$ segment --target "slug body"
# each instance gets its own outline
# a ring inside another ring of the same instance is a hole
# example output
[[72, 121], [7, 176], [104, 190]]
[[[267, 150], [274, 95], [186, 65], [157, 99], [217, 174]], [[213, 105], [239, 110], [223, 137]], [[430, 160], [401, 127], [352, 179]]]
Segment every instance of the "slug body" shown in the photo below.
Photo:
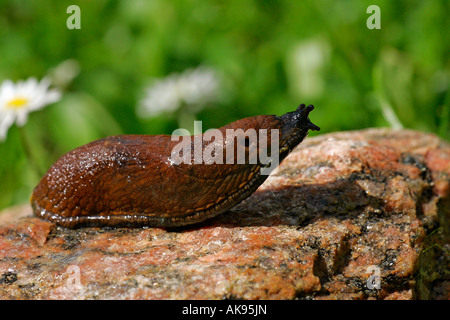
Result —
[[[104, 138], [74, 149], [63, 156], [52, 166], [33, 191], [31, 202], [35, 215], [69, 228], [110, 226], [115, 227], [139, 227], [143, 226], [168, 227], [188, 225], [206, 220], [231, 208], [252, 194], [268, 177], [261, 174], [261, 169], [271, 164], [258, 162], [231, 163], [227, 162], [210, 164], [205, 162], [173, 163], [172, 152], [179, 142], [166, 135], [123, 135]], [[225, 136], [228, 129], [254, 129], [257, 133], [261, 129], [278, 130], [279, 148], [270, 150], [272, 136], [268, 134], [268, 153], [276, 152], [280, 163], [304, 138], [310, 130], [320, 129], [309, 121], [308, 114], [315, 107], [300, 105], [296, 111], [280, 116], [268, 115], [258, 116], [242, 119], [218, 129]], [[223, 159], [226, 160], [226, 148], [237, 148], [237, 144], [211, 139], [202, 142], [200, 147], [204, 150], [213, 143], [219, 144], [223, 151]], [[187, 136], [188, 147], [194, 150], [196, 136]], [[252, 147], [244, 138], [246, 156]], [[194, 160], [195, 152], [191, 152], [190, 159]]]

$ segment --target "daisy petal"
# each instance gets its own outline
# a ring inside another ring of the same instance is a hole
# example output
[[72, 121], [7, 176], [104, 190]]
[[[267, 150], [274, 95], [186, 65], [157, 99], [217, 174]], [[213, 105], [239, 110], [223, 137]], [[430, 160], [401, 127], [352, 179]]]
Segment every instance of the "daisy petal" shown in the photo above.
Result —
[[9, 113], [8, 114], [4, 114], [0, 115], [0, 141], [4, 141], [6, 139], [7, 133], [9, 129], [12, 125], [14, 122], [14, 115]]

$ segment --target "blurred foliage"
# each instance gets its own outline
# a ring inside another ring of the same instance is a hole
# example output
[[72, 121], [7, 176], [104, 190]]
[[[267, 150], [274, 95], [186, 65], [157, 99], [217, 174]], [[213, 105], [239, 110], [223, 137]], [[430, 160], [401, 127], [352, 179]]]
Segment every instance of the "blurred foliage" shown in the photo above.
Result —
[[[39, 0], [2, 0], [0, 6], [0, 80], [9, 79], [16, 80], [51, 75], [63, 93], [61, 101], [30, 115], [28, 123], [20, 130], [14, 125], [9, 131], [7, 140], [0, 144], [0, 208], [26, 201], [40, 177], [30, 164], [24, 148], [24, 142], [43, 173], [60, 156], [71, 149], [103, 136], [127, 133], [170, 134], [177, 126], [176, 118], [167, 113], [147, 120], [136, 117], [136, 107], [149, 80], [201, 65], [211, 66], [223, 74], [227, 99], [197, 113], [196, 118], [203, 121], [203, 129], [218, 127], [240, 118], [262, 114], [282, 114], [293, 110], [300, 102], [317, 106], [310, 118], [323, 129], [318, 133], [381, 126], [400, 126], [435, 133], [449, 140], [450, 97], [449, 92], [450, 71], [449, 0], [400, 0], [396, 1], [324, 0], [281, 1], [265, 0], [202, 1], [198, 0], [103, 0], [91, 1]], [[381, 30], [368, 30], [366, 8], [373, 3], [381, 7]], [[81, 30], [70, 30], [66, 27], [67, 7], [74, 4], [81, 8]], [[64, 83], [64, 67], [72, 65], [73, 77]]]

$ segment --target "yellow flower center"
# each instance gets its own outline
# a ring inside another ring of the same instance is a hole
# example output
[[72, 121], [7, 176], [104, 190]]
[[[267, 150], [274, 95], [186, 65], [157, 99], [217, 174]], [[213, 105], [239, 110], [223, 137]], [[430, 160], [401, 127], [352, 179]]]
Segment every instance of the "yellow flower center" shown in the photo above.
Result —
[[7, 107], [14, 109], [19, 109], [25, 106], [29, 101], [27, 98], [19, 97], [17, 97], [7, 102]]

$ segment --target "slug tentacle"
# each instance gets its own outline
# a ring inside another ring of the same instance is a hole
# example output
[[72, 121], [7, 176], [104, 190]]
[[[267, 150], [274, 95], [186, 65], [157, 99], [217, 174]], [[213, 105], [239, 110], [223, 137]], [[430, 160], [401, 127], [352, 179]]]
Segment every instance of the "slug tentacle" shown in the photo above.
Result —
[[206, 134], [182, 138], [182, 142], [165, 135], [148, 136], [144, 135], [126, 135], [109, 137], [92, 142], [71, 151], [60, 158], [47, 172], [33, 191], [31, 203], [35, 215], [69, 228], [86, 227], [138, 227], [142, 226], [165, 227], [182, 226], [200, 222], [224, 212], [248, 197], [266, 180], [268, 173], [286, 157], [306, 136], [309, 130], [321, 130], [310, 121], [308, 114], [315, 108], [302, 104], [294, 111], [281, 116], [266, 115], [242, 119], [215, 130], [213, 138]]

